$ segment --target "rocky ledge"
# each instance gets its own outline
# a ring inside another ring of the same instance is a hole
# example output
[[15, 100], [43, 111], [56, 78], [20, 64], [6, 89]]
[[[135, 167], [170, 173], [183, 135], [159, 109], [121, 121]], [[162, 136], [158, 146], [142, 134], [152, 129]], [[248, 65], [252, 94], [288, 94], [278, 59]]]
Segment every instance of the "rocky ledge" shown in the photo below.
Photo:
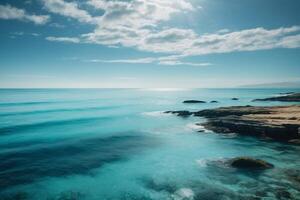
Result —
[[272, 97], [263, 99], [256, 99], [252, 101], [275, 101], [290, 102], [300, 102], [300, 93], [287, 93], [281, 96]]
[[243, 135], [247, 135], [268, 138], [282, 142], [287, 142], [295, 144], [300, 144], [300, 105], [294, 105], [292, 106], [276, 106], [272, 107], [244, 106], [223, 107], [214, 109], [208, 109], [195, 112], [183, 111], [168, 111], [165, 113], [171, 113], [179, 116], [186, 117], [193, 115], [193, 116], [204, 117], [208, 119], [206, 123], [200, 124], [204, 127], [217, 133], [237, 133]]

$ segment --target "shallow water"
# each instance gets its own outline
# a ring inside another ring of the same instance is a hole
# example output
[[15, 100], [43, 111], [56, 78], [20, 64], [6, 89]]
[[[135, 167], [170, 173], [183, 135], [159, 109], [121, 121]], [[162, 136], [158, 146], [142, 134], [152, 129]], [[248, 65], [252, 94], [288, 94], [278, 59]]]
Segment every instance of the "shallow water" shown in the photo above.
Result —
[[[272, 96], [282, 92], [297, 91], [293, 89], [287, 90], [220, 89], [169, 90], [148, 89], [28, 89], [24, 90], [0, 90], [0, 199], [61, 200], [81, 199], [85, 200], [114, 199], [199, 199], [203, 200], [226, 199], [300, 199], [299, 171], [300, 167], [299, 147], [259, 140], [255, 138], [216, 134], [209, 131], [202, 133], [197, 132], [201, 127], [194, 126], [196, 122], [206, 121], [202, 118], [183, 118], [161, 113], [167, 110], [198, 110], [223, 106], [240, 105], [280, 105], [292, 103], [268, 102], [251, 102], [252, 99]], [[275, 168], [262, 172], [237, 171], [224, 165], [224, 160], [237, 156], [253, 156], [275, 164]], [[216, 100], [221, 103], [185, 105], [180, 102], [187, 99], [197, 99], [207, 101]], [[238, 97], [240, 101], [232, 101], [231, 97]]]

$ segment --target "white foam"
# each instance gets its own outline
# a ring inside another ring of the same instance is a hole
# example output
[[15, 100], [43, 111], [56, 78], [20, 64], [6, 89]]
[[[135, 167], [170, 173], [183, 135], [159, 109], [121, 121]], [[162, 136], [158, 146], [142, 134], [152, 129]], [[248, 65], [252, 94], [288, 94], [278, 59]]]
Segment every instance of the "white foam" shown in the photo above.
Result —
[[214, 159], [201, 159], [195, 160], [196, 164], [200, 167], [207, 167], [209, 165], [213, 165], [224, 168], [227, 168], [227, 165], [224, 163], [226, 163], [228, 159], [221, 157]]
[[146, 112], [142, 113], [142, 115], [154, 117], [158, 117], [167, 116], [173, 115], [169, 113], [164, 113], [164, 111], [153, 111], [151, 112]]
[[201, 167], [206, 167], [207, 165], [207, 160], [205, 159], [200, 159], [196, 160], [196, 163]]
[[203, 126], [193, 123], [188, 123], [186, 126], [186, 128], [194, 131], [203, 131], [201, 130], [206, 131], [206, 130]]
[[182, 189], [177, 190], [173, 196], [173, 199], [176, 200], [193, 200], [195, 195], [192, 189], [188, 188], [180, 188]]

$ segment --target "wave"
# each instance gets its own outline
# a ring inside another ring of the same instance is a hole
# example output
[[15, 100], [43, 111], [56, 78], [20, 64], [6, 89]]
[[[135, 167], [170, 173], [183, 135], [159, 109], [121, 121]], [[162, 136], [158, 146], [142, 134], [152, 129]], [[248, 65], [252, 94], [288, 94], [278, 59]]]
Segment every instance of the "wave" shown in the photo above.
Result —
[[1, 117], [13, 116], [20, 115], [24, 115], [41, 114], [48, 113], [65, 112], [69, 112], [86, 111], [90, 111], [103, 110], [107, 110], [117, 108], [123, 107], [121, 106], [104, 106], [102, 107], [95, 107], [77, 108], [66, 108], [58, 109], [40, 110], [31, 111], [19, 112], [13, 112], [0, 114]]
[[0, 106], [15, 106], [30, 105], [37, 105], [46, 104], [57, 103], [59, 102], [44, 101], [38, 101], [36, 102], [12, 102], [0, 103]]
[[164, 113], [164, 111], [153, 111], [149, 112], [146, 112], [142, 113], [142, 115], [154, 117], [169, 116], [173, 115], [172, 114]]
[[109, 98], [105, 99], [101, 98], [103, 99], [91, 99], [69, 100], [51, 101], [34, 101], [16, 102], [0, 102], [0, 106], [9, 106], [7, 107], [14, 106], [25, 106], [30, 105], [28, 106], [35, 105], [54, 104], [69, 103], [83, 102], [92, 101], [101, 101], [105, 100], [107, 101], [111, 100]]
[[[111, 120], [111, 119], [116, 118], [116, 116], [112, 116], [110, 117], [94, 117], [84, 118], [74, 119], [62, 120], [48, 121], [36, 123], [28, 124], [24, 124], [12, 126], [8, 126], [6, 127], [0, 128], [0, 136], [2, 135], [6, 135], [12, 133], [18, 133], [23, 131], [36, 129], [53, 126], [66, 125], [73, 124], [77, 124], [95, 121]], [[123, 116], [119, 116], [117, 117], [121, 117]]]
[[190, 129], [196, 131], [206, 131], [206, 129], [201, 125], [200, 125], [193, 123], [188, 123], [186, 126], [187, 129]]
[[222, 157], [214, 159], [199, 159], [195, 160], [195, 161], [199, 167], [215, 166], [222, 167], [222, 168], [227, 167], [226, 165], [227, 159]]

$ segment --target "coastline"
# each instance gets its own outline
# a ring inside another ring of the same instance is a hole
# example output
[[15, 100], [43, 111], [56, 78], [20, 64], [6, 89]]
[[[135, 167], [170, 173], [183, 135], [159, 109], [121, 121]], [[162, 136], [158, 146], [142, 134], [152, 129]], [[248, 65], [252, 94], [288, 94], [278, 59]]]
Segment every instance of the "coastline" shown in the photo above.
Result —
[[[218, 133], [226, 134], [229, 133], [236, 133], [242, 135], [246, 135], [275, 140], [281, 142], [300, 145], [300, 105], [278, 106], [252, 106], [248, 105], [244, 106], [237, 106], [223, 107], [212, 109], [208, 109], [192, 112], [186, 110], [174, 111], [167, 111], [164, 113], [171, 113], [183, 117], [195, 116], [196, 117], [206, 117], [207, 122], [196, 124], [202, 126], [206, 129]], [[296, 102], [300, 102], [300, 93], [291, 93], [293, 94], [281, 95], [281, 96], [263, 99], [257, 99], [253, 101], [269, 101]]]

